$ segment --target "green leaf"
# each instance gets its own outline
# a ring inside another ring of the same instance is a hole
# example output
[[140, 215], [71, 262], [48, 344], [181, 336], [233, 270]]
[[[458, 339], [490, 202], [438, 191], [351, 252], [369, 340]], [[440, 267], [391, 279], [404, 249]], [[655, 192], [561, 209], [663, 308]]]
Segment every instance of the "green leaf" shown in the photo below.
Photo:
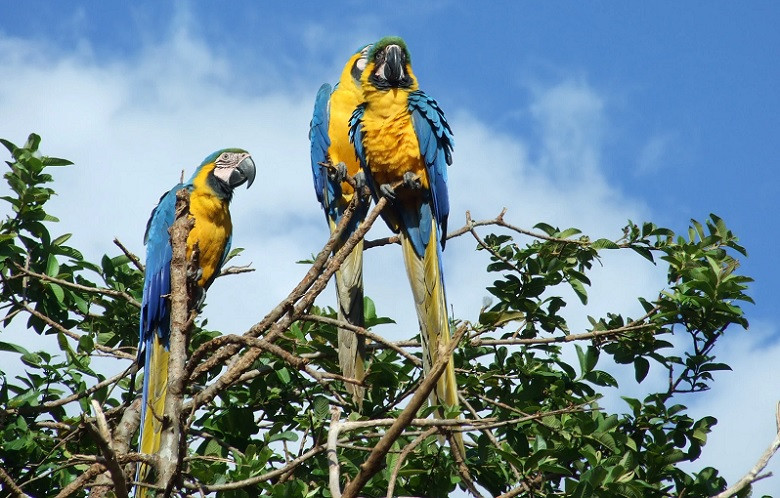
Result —
[[91, 353], [94, 348], [94, 341], [92, 337], [88, 335], [82, 335], [79, 339], [78, 344], [78, 348], [80, 351], [88, 354]]
[[58, 237], [52, 241], [52, 245], [57, 245], [57, 246], [61, 245], [71, 238], [72, 234], [68, 233], [67, 233]]
[[574, 345], [578, 356], [581, 372], [583, 376], [584, 376], [593, 370], [598, 361], [599, 353], [598, 349], [592, 346], [588, 346], [586, 350], [584, 350], [577, 344]]
[[285, 431], [280, 433], [276, 433], [270, 436], [269, 442], [279, 441], [283, 440], [293, 442], [298, 441], [299, 437], [297, 434], [291, 431]]
[[565, 239], [574, 235], [582, 233], [579, 229], [573, 228], [569, 228], [556, 235], [559, 238]]
[[291, 378], [289, 370], [285, 367], [276, 370], [276, 374], [280, 381], [284, 384], [288, 384], [291, 382]]
[[26, 355], [30, 354], [28, 350], [27, 350], [21, 346], [14, 344], [0, 341], [0, 351], [13, 352], [21, 354]]
[[606, 249], [619, 249], [619, 245], [611, 240], [604, 238], [600, 238], [591, 243], [591, 247], [597, 250]]
[[634, 245], [635, 246], [631, 246], [631, 249], [646, 259], [651, 262], [654, 262], [654, 258], [652, 253], [648, 248]]
[[59, 272], [59, 263], [54, 255], [50, 254], [47, 261], [46, 274], [51, 277], [56, 277]]
[[587, 304], [587, 292], [582, 282], [582, 281], [570, 277], [569, 282], [575, 293], [582, 303], [583, 304]]
[[63, 288], [58, 284], [51, 282], [50, 281], [47, 285], [54, 295], [58, 302], [63, 303], [65, 299], [65, 292]]
[[637, 357], [634, 361], [635, 376], [636, 382], [640, 383], [645, 379], [649, 371], [650, 363], [646, 358], [642, 357]]

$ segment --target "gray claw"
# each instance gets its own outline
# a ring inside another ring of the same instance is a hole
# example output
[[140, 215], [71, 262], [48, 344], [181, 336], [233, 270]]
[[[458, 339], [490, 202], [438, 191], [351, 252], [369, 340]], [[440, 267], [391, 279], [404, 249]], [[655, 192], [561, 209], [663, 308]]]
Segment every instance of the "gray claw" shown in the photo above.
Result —
[[188, 269], [187, 274], [187, 278], [193, 282], [197, 282], [201, 279], [203, 274], [203, 270], [200, 268], [196, 269], [198, 270], [193, 271], [190, 269]]
[[405, 188], [414, 189], [418, 189], [422, 187], [422, 183], [419, 176], [412, 172], [406, 172], [403, 176], [403, 180]]
[[355, 174], [353, 178], [355, 183], [355, 189], [358, 193], [360, 197], [364, 199], [370, 196], [371, 193], [367, 185], [367, 180], [365, 172], [362, 169]]
[[339, 162], [338, 164], [334, 165], [328, 169], [328, 175], [331, 180], [338, 182], [343, 182], [348, 175], [347, 167], [345, 163]]
[[382, 184], [380, 187], [380, 191], [384, 197], [386, 197], [391, 200], [395, 200], [396, 198], [396, 193], [394, 188], [393, 188], [391, 184]]
[[355, 187], [357, 191], [361, 191], [366, 188], [367, 184], [366, 176], [364, 171], [360, 170], [355, 174], [353, 178], [355, 182]]

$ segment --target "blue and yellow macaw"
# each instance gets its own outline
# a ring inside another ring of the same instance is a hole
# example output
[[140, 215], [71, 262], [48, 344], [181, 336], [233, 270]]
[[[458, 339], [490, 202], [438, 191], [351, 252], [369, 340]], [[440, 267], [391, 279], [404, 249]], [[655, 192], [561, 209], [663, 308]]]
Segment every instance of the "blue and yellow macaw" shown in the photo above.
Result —
[[[326, 82], [318, 91], [309, 133], [311, 146], [311, 163], [316, 195], [324, 210], [331, 232], [335, 229], [355, 193], [351, 185], [344, 180], [344, 175], [354, 176], [362, 170], [349, 137], [349, 120], [355, 108], [363, 102], [360, 81], [360, 76], [366, 64], [370, 44], [351, 56], [344, 67], [340, 79], [334, 89]], [[357, 326], [364, 327], [363, 288], [363, 243], [362, 239], [344, 261], [336, 274], [336, 287], [338, 302], [338, 319]], [[363, 380], [365, 373], [365, 338], [347, 329], [340, 328], [338, 332], [338, 357], [342, 372], [345, 377]], [[334, 249], [334, 254], [355, 230], [366, 216], [369, 203], [361, 203]], [[360, 407], [365, 394], [365, 388], [348, 383], [345, 388], [351, 394], [356, 405]]]
[[[144, 367], [139, 452], [150, 455], [159, 451], [162, 429], [162, 419], [167, 391], [170, 329], [170, 272], [172, 248], [168, 230], [174, 222], [177, 191], [186, 187], [190, 193], [190, 215], [195, 221], [187, 240], [187, 258], [189, 259], [196, 243], [199, 249], [197, 287], [205, 292], [218, 274], [230, 250], [232, 229], [229, 205], [234, 189], [245, 183], [251, 185], [255, 177], [255, 165], [248, 152], [240, 149], [223, 149], [212, 154], [205, 159], [186, 183], [179, 184], [163, 195], [148, 221], [144, 241], [147, 246], [145, 276], [140, 321], [140, 338], [137, 363]], [[148, 478], [149, 466], [140, 464], [137, 479], [144, 482]], [[147, 488], [140, 488], [138, 496], [144, 496]]]
[[[412, 289], [421, 331], [424, 371], [426, 375], [437, 358], [439, 344], [449, 345], [451, 339], [441, 259], [445, 241], [449, 204], [447, 186], [447, 167], [451, 162], [453, 143], [452, 132], [438, 104], [418, 88], [418, 83], [411, 67], [409, 52], [404, 41], [397, 37], [386, 37], [373, 45], [361, 78], [364, 102], [355, 111], [351, 119], [351, 138], [366, 175], [366, 180], [375, 199], [384, 196], [390, 201], [382, 214], [389, 227], [400, 236], [407, 273]], [[458, 405], [457, 390], [453, 361], [450, 361], [431, 396], [431, 403], [453, 406]]]

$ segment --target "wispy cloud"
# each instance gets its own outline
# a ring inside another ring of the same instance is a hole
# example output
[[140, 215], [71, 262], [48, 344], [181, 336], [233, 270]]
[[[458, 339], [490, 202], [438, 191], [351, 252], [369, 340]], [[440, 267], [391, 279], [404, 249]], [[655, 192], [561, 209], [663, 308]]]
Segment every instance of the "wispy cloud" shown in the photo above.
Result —
[[675, 134], [668, 132], [650, 138], [641, 149], [638, 156], [636, 174], [643, 175], [657, 173], [660, 169], [669, 165], [669, 157], [676, 142], [677, 138]]

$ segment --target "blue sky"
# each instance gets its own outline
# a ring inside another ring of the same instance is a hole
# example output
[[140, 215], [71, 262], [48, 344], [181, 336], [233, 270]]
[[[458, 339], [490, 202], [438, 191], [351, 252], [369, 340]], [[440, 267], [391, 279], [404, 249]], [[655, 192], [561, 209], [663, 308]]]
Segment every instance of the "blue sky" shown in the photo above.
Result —
[[[95, 255], [114, 251], [110, 240], [116, 235], [138, 252], [146, 217], [161, 193], [215, 148], [238, 145], [254, 153], [261, 182], [234, 200], [235, 242], [260, 271], [237, 286], [215, 285], [209, 295], [210, 324], [240, 331], [255, 321], [291, 288], [304, 269], [293, 262], [316, 252], [327, 233], [310, 185], [306, 135], [314, 96], [321, 82], [335, 82], [346, 57], [356, 48], [389, 33], [405, 37], [421, 87], [439, 101], [455, 131], [456, 147], [450, 175], [451, 227], [462, 226], [466, 208], [477, 218], [491, 218], [507, 205], [511, 221], [528, 227], [539, 221], [582, 228], [601, 236], [617, 236], [626, 219], [649, 220], [682, 231], [690, 218], [705, 219], [711, 211], [722, 217], [750, 252], [742, 268], [757, 280], [751, 290], [757, 305], [747, 307], [751, 331], [734, 330], [719, 353], [736, 371], [721, 374], [711, 395], [683, 400], [698, 414], [715, 413], [720, 420], [701, 463], [720, 466], [731, 480], [744, 473], [772, 439], [777, 386], [779, 272], [771, 245], [780, 229], [777, 212], [780, 111], [780, 6], [773, 2], [685, 4], [675, 2], [637, 3], [485, 2], [478, 5], [460, 1], [316, 4], [236, 2], [5, 2], [0, 19], [0, 136], [20, 144], [33, 131], [43, 135], [43, 153], [70, 158], [78, 164], [56, 175], [61, 231], [76, 231], [74, 242]], [[663, 282], [663, 269], [645, 266], [637, 259], [616, 257], [594, 279], [592, 303], [596, 310], [636, 311], [635, 295], [651, 295]], [[380, 311], [399, 320], [399, 337], [415, 328], [411, 302], [402, 273], [399, 256], [388, 251], [367, 256], [366, 284]], [[486, 263], [466, 239], [447, 245], [448, 287], [457, 315], [473, 319], [485, 293], [474, 295], [473, 287], [491, 281], [474, 273]], [[237, 301], [248, 311], [244, 318], [219, 311]], [[103, 206], [128, 206], [110, 219], [102, 217]], [[780, 479], [761, 481], [761, 491], [780, 490]]]

